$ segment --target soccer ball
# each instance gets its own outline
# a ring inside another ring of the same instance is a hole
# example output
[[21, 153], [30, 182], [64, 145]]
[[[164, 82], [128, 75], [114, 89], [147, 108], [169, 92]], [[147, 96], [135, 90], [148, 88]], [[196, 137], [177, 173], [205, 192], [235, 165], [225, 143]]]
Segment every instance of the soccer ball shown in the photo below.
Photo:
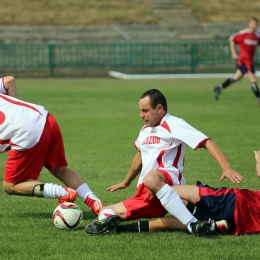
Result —
[[67, 202], [65, 202], [58, 205], [53, 212], [52, 221], [57, 228], [62, 229], [73, 231], [79, 228], [83, 220], [83, 213], [79, 206], [73, 203]]

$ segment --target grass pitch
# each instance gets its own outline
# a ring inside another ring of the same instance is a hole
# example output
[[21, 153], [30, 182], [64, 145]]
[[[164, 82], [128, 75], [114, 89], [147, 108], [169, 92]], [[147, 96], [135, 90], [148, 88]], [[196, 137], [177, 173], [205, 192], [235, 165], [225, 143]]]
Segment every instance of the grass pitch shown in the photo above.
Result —
[[[121, 181], [125, 176], [135, 153], [132, 143], [143, 124], [139, 116], [138, 101], [141, 94], [147, 89], [158, 88], [166, 95], [170, 113], [182, 118], [212, 138], [222, 149], [233, 168], [244, 176], [243, 182], [239, 185], [232, 184], [229, 180], [219, 181], [221, 170], [217, 164], [206, 151], [201, 149], [194, 151], [187, 146], [184, 175], [188, 184], [193, 184], [197, 179], [214, 186], [233, 186], [254, 189], [259, 189], [259, 183], [255, 171], [255, 163], [253, 151], [260, 149], [259, 130], [259, 117], [260, 109], [246, 79], [233, 85], [222, 93], [219, 101], [214, 101], [212, 87], [223, 80], [216, 79], [176, 80], [154, 80], [126, 81], [107, 79], [17, 79], [18, 97], [23, 100], [43, 105], [58, 121], [63, 135], [69, 167], [77, 171], [85, 179], [92, 189], [103, 201], [107, 205], [118, 202], [134, 194], [136, 187], [136, 180], [126, 189], [111, 193], [106, 191], [106, 187]], [[85, 233], [84, 227], [93, 220], [94, 216], [81, 200], [77, 198], [76, 202], [84, 211], [84, 221], [80, 230], [74, 232], [58, 230], [51, 222], [52, 213], [56, 206], [56, 200], [7, 195], [1, 188], [0, 192], [1, 204], [0, 219], [1, 223], [0, 240], [1, 259], [105, 259], [257, 259], [260, 253], [258, 235], [232, 236], [209, 238], [200, 238], [181, 232], [164, 232], [140, 234], [131, 234], [91, 236]], [[39, 179], [45, 182], [59, 182], [44, 169]], [[0, 160], [3, 173], [6, 154], [1, 154]]]

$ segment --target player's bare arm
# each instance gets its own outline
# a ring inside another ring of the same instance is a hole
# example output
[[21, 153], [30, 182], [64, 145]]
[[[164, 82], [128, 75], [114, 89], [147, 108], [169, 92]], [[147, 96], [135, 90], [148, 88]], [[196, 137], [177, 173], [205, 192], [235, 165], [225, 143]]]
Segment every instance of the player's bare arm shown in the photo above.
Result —
[[239, 174], [239, 173], [232, 169], [223, 153], [216, 143], [209, 139], [208, 139], [199, 146], [208, 150], [208, 151], [215, 160], [217, 161], [221, 168], [223, 172], [220, 178], [220, 181], [224, 180], [226, 178], [230, 179], [233, 183], [240, 183], [243, 179], [242, 175]]
[[124, 180], [125, 181], [120, 182], [120, 183], [113, 185], [108, 188], [107, 187], [107, 191], [111, 191], [111, 192], [115, 191], [119, 189], [123, 189], [129, 186], [131, 183], [140, 172], [142, 168], [141, 154], [142, 153], [138, 152], [137, 153], [134, 157], [130, 168]]
[[237, 60], [238, 59], [238, 55], [237, 55], [235, 47], [235, 43], [232, 41], [230, 41], [230, 49], [231, 51], [232, 59]]
[[258, 177], [260, 178], [260, 151], [254, 151], [256, 162], [256, 172]]

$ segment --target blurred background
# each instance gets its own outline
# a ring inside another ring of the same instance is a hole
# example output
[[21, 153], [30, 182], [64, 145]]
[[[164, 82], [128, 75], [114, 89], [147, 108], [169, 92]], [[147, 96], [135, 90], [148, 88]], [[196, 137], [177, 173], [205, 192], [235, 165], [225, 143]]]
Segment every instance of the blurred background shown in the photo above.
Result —
[[[0, 71], [2, 75], [12, 74], [18, 77], [76, 77], [80, 76], [89, 77], [107, 77], [110, 70], [130, 74], [142, 74], [221, 73], [234, 71], [234, 63], [231, 58], [228, 39], [232, 34], [247, 27], [247, 22], [252, 15], [257, 16], [260, 10], [260, 0], [246, 4], [241, 0], [112, 0], [108, 1], [102, 0], [97, 1], [93, 0], [16, 0], [10, 1], [2, 0], [0, 11]], [[256, 55], [256, 69], [260, 62], [259, 55]]]

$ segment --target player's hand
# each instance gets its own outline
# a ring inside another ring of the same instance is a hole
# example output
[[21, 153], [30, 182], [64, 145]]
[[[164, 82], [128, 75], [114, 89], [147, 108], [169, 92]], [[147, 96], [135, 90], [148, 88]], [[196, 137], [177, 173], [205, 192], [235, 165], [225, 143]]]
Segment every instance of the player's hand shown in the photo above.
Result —
[[235, 183], [239, 184], [243, 179], [243, 177], [238, 173], [232, 169], [224, 171], [223, 172], [220, 178], [220, 181], [224, 180], [226, 178], [230, 179], [233, 183]]
[[120, 183], [113, 185], [107, 188], [107, 191], [109, 191], [113, 192], [119, 189], [123, 189], [129, 186], [124, 182], [120, 182]]
[[232, 59], [234, 60], [238, 60], [239, 58], [239, 56], [235, 53], [233, 54], [232, 55]]

